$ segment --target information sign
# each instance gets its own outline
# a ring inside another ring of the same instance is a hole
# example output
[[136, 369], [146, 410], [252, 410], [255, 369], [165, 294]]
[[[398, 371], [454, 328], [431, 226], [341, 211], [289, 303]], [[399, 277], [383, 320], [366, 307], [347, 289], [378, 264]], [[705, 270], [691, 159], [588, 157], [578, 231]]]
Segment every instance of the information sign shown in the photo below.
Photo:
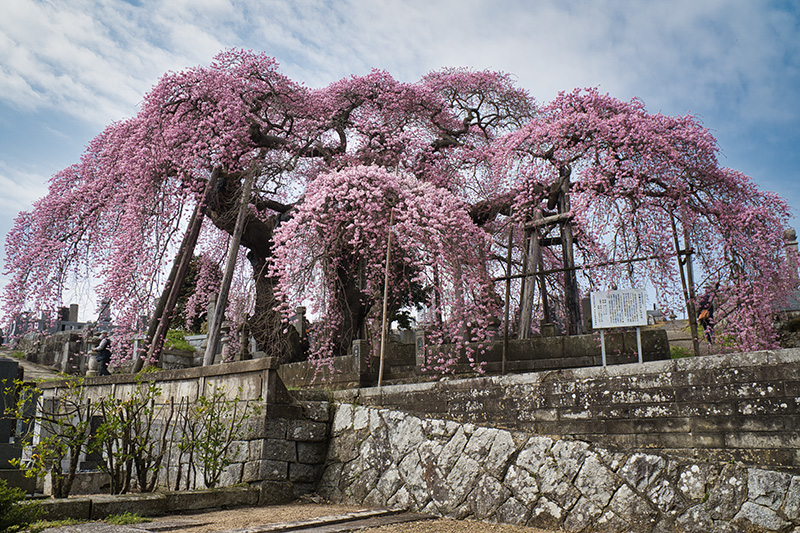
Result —
[[647, 302], [645, 289], [630, 289], [626, 290], [615, 290], [590, 292], [592, 320], [593, 329], [640, 326], [647, 325]]

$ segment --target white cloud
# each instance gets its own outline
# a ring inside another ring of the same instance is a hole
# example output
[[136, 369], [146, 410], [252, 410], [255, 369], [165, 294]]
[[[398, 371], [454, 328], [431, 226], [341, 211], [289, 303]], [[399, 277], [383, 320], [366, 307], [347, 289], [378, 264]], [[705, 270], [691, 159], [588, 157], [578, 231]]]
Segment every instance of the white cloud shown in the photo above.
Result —
[[7, 89], [0, 97], [20, 108], [33, 109], [56, 107], [100, 125], [132, 115], [143, 96], [165, 71], [184, 68], [207, 60], [223, 46], [209, 34], [192, 25], [176, 24], [174, 15], [171, 19], [163, 17], [154, 25], [149, 22], [151, 11], [112, 1], [70, 0], [53, 4], [21, 0], [6, 0], [0, 26], [0, 62], [4, 67], [0, 74], [0, 87]]
[[35, 173], [13, 170], [4, 165], [0, 164], [0, 189], [3, 193], [0, 197], [0, 213], [17, 213], [23, 210], [30, 210], [34, 201], [44, 196], [47, 192], [49, 178]]
[[[13, 226], [13, 220], [20, 211], [29, 211], [34, 201], [44, 196], [47, 192], [47, 178], [37, 174], [11, 169], [0, 162], [0, 206], [0, 249], [5, 245], [5, 237]], [[0, 292], [4, 288], [8, 280], [8, 276], [2, 275], [5, 271], [5, 254], [0, 254]]]
[[561, 90], [598, 85], [604, 90], [623, 98], [642, 95], [649, 107], [673, 113], [724, 107], [728, 101], [747, 119], [786, 120], [786, 112], [775, 110], [774, 100], [796, 98], [779, 80], [785, 74], [798, 78], [800, 44], [791, 21], [760, 2], [684, 1], [664, 3], [593, 2], [589, 3], [468, 0], [431, 1], [364, 0], [322, 1], [147, 0], [139, 7], [111, 0], [66, 0], [54, 4], [24, 0], [2, 0], [5, 5], [0, 28], [0, 97], [22, 108], [61, 107], [101, 124], [133, 114], [144, 93], [166, 71], [206, 63], [224, 47], [248, 47], [277, 56], [287, 74], [314, 86], [322, 86], [353, 73], [360, 74], [379, 67], [406, 81], [414, 81], [428, 71], [450, 65], [497, 69], [512, 73], [540, 100], [550, 100]]

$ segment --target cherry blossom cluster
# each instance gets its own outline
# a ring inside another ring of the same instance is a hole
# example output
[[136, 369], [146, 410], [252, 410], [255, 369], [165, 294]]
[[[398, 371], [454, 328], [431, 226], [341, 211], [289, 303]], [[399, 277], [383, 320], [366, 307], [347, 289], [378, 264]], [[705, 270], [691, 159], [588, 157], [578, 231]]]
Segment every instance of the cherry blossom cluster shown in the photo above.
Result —
[[[495, 157], [496, 165], [520, 181], [520, 190], [531, 191], [537, 186], [551, 187], [567, 173], [570, 181], [572, 222], [579, 239], [579, 251], [585, 264], [648, 257], [652, 260], [594, 269], [595, 290], [628, 283], [634, 286], [649, 283], [655, 287], [664, 309], [675, 305], [678, 250], [691, 250], [701, 289], [710, 293], [718, 308], [717, 321], [723, 324], [726, 340], [735, 347], [746, 349], [774, 347], [776, 338], [772, 326], [774, 310], [792, 289], [792, 265], [784, 256], [782, 233], [790, 216], [786, 202], [773, 194], [759, 191], [746, 175], [718, 166], [716, 140], [695, 118], [648, 114], [640, 101], [623, 102], [590, 88], [563, 94], [541, 109], [540, 117], [502, 139]], [[515, 212], [524, 222], [541, 203], [530, 203], [530, 192], [515, 198]]]
[[[319, 176], [308, 190], [295, 215], [276, 232], [274, 258], [270, 274], [281, 280], [276, 290], [284, 303], [282, 310], [288, 319], [298, 302], [311, 302], [310, 314], [322, 317], [315, 332], [319, 340], [314, 355], [320, 359], [335, 353], [336, 335], [343, 326], [340, 302], [344, 297], [340, 270], [344, 264], [361, 278], [356, 299], [368, 310], [367, 317], [373, 347], [377, 347], [382, 320], [381, 311], [387, 248], [391, 233], [392, 250], [389, 282], [390, 300], [394, 302], [407, 301], [408, 293], [418, 287], [424, 295], [423, 306], [443, 319], [427, 324], [431, 338], [466, 345], [472, 341], [486, 340], [491, 333], [489, 318], [497, 315], [497, 303], [492, 280], [486, 271], [489, 236], [472, 222], [462, 201], [447, 190], [402, 172], [391, 172], [379, 166], [359, 166]], [[437, 371], [451, 368], [458, 358], [436, 361]]]

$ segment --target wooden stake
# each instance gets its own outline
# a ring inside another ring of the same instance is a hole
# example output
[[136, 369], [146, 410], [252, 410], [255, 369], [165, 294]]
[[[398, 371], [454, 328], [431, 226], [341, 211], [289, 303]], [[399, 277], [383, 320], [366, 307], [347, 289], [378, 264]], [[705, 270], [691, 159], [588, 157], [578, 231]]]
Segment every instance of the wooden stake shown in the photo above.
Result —
[[229, 245], [225, 271], [221, 285], [213, 319], [209, 319], [207, 343], [202, 366], [208, 366], [213, 364], [216, 353], [216, 347], [219, 341], [219, 336], [227, 305], [228, 296], [238, 254], [241, 238], [243, 231], [254, 178], [256, 171], [251, 169], [246, 175], [240, 199], [240, 204], [235, 227]]
[[[571, 217], [561, 223], [563, 265], [571, 270], [565, 271], [565, 298], [567, 321], [567, 332], [571, 335], [576, 335], [582, 332], [579, 295], [576, 273], [574, 268], [574, 258], [572, 224]], [[570, 188], [570, 171], [568, 167], [563, 173], [562, 189], [559, 204], [562, 215], [568, 215], [571, 209], [569, 192]]]
[[196, 206], [185, 235], [175, 259], [171, 272], [148, 327], [148, 350], [144, 359], [137, 353], [132, 372], [136, 373], [141, 370], [143, 365], [150, 366], [154, 360], [159, 360], [163, 345], [163, 341], [169, 328], [170, 321], [192, 258], [201, 229], [207, 208], [213, 194], [220, 172], [220, 168], [215, 166], [206, 185], [204, 197]]
[[390, 209], [389, 230], [387, 241], [387, 248], [385, 268], [383, 301], [382, 318], [382, 325], [378, 382], [378, 387], [380, 390], [382, 383], [382, 379], [384, 368], [384, 362], [387, 326], [388, 291], [389, 279], [389, 268], [391, 248], [391, 241], [394, 209]]
[[[541, 219], [541, 211], [537, 209], [534, 215], [534, 223], [530, 225], [530, 229], [526, 229], [526, 233], [528, 237], [524, 263], [525, 267], [524, 272], [530, 275], [530, 277], [523, 278], [522, 301], [520, 303], [520, 315], [519, 330], [517, 336], [518, 339], [528, 339], [530, 336], [530, 331], [532, 323], [533, 307], [533, 303], [535, 292], [535, 287], [537, 282], [534, 277], [539, 269], [539, 260], [541, 256], [541, 249], [539, 245], [540, 234], [536, 222]], [[510, 272], [506, 273], [510, 276]]]
[[[691, 253], [688, 238], [688, 231], [684, 227], [684, 243], [685, 249], [681, 249], [678, 237], [675, 217], [671, 217], [675, 250], [676, 251], [680, 275], [686, 305], [687, 317], [689, 322], [695, 356], [699, 356], [700, 352], [699, 347], [699, 341], [697, 337], [697, 325], [695, 312], [694, 299], [693, 277], [692, 268], [690, 257]], [[684, 270], [684, 264], [687, 264], [687, 271]], [[685, 259], [681, 258], [685, 255]]]
[[510, 290], [511, 280], [509, 276], [511, 275], [512, 259], [513, 233], [513, 226], [509, 217], [508, 232], [509, 230], [507, 254], [506, 273], [507, 277], [505, 285], [504, 329], [503, 346], [502, 354], [501, 369], [501, 375], [506, 375], [506, 367], [508, 355], [509, 339], [509, 318], [510, 296]]

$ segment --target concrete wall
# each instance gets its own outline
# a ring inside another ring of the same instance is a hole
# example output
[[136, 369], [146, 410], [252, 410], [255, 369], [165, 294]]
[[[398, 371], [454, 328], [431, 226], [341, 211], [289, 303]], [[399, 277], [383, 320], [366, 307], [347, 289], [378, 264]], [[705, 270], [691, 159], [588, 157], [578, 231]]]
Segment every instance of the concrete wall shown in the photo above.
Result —
[[371, 506], [401, 507], [438, 515], [534, 526], [553, 531], [628, 533], [718, 533], [800, 531], [800, 476], [737, 464], [681, 459], [651, 452], [617, 451], [580, 441], [550, 438], [529, 432], [504, 430], [437, 418], [421, 418], [397, 410], [339, 404], [334, 417], [328, 462], [318, 492], [329, 501]]
[[337, 401], [392, 408], [418, 415], [527, 431], [543, 436], [575, 438], [628, 450], [656, 450], [688, 457], [724, 461], [740, 461], [751, 465], [800, 469], [800, 349], [782, 350], [651, 362], [459, 380], [445, 380], [429, 383], [335, 392], [333, 396]]

